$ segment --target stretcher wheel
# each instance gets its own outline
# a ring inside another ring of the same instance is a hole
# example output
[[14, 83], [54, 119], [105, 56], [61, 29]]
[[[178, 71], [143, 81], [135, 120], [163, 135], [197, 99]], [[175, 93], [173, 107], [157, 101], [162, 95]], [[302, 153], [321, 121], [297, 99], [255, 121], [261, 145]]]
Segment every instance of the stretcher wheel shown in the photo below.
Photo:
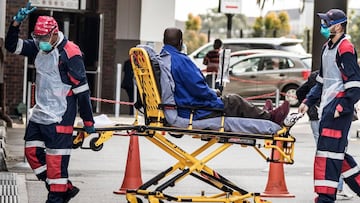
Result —
[[79, 142], [75, 144], [74, 143], [74, 142], [77, 137], [78, 136], [73, 136], [73, 142], [72, 149], [76, 149], [82, 146], [83, 142], [84, 141]]
[[99, 140], [97, 139], [99, 138], [95, 137], [91, 139], [89, 144], [91, 149], [94, 151], [99, 151], [103, 148], [103, 144], [101, 144], [98, 146], [95, 145], [95, 143]]

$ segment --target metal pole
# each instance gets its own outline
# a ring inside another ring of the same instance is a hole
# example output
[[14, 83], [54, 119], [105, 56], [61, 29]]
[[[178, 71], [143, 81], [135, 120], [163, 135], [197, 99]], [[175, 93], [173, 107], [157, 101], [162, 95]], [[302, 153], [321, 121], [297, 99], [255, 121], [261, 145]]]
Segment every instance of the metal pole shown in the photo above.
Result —
[[[104, 29], [104, 14], [100, 14], [99, 17], [99, 41], [98, 58], [97, 77], [97, 88], [96, 95], [99, 99], [101, 97], [102, 79], [102, 74], [103, 48]], [[101, 110], [101, 106], [100, 101], [97, 101], [96, 104], [96, 113], [99, 113]]]
[[280, 96], [280, 90], [278, 89], [276, 89], [276, 93], [275, 106], [278, 107], [279, 106]]
[[115, 109], [115, 118], [118, 118], [120, 113], [120, 103], [119, 103], [121, 96], [121, 78], [122, 66], [121, 64], [117, 64], [117, 69], [116, 86], [116, 95], [115, 102], [116, 100]]
[[212, 79], [211, 88], [215, 88], [215, 78], [217, 74], [216, 72], [212, 72], [211, 75], [212, 73]]
[[22, 101], [25, 105], [26, 104], [27, 92], [27, 83], [28, 67], [28, 57], [24, 57], [24, 67], [23, 82], [23, 97]]
[[227, 20], [227, 38], [231, 38], [232, 23], [232, 16], [233, 18], [234, 14], [226, 14]]
[[[137, 85], [135, 80], [133, 79], [134, 90], [133, 99], [134, 105], [137, 101], [138, 97], [137, 94], [138, 96], [137, 89]], [[133, 110], [133, 116], [136, 117], [136, 113], [135, 112], [136, 110], [135, 105], [132, 106]]]
[[208, 34], [207, 38], [207, 42], [211, 42], [210, 41], [211, 30], [209, 29], [208, 28], [208, 32], [207, 36]]

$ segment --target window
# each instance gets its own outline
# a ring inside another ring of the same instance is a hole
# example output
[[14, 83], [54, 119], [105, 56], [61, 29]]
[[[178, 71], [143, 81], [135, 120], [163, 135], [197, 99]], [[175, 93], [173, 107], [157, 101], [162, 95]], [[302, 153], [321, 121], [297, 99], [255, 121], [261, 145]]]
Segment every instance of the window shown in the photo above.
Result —
[[231, 67], [231, 71], [233, 75], [241, 75], [241, 73], [250, 72], [257, 72], [260, 60], [260, 58], [249, 58], [251, 59], [246, 59], [235, 64]]
[[213, 49], [213, 45], [210, 45], [206, 47], [202, 50], [196, 55], [196, 58], [204, 58], [209, 51]]

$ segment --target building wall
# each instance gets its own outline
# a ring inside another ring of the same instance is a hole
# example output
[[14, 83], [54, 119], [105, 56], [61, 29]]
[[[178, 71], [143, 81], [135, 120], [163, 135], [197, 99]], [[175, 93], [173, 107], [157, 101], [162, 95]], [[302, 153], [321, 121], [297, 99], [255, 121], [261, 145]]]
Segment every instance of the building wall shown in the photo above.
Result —
[[[12, 54], [7, 52], [6, 56], [4, 74], [4, 82], [5, 86], [6, 98], [5, 102], [7, 107], [7, 114], [15, 114], [15, 110], [17, 105], [22, 102], [23, 98], [23, 87], [24, 61], [24, 57]], [[6, 20], [5, 27], [6, 32], [10, 24], [12, 18], [17, 12], [20, 7], [24, 7], [27, 1], [21, 0], [6, 0]], [[27, 38], [28, 28], [28, 21], [25, 20], [21, 26], [20, 38]]]
[[5, 22], [6, 6], [6, 0], [0, 0], [0, 38], [4, 38], [5, 34]]

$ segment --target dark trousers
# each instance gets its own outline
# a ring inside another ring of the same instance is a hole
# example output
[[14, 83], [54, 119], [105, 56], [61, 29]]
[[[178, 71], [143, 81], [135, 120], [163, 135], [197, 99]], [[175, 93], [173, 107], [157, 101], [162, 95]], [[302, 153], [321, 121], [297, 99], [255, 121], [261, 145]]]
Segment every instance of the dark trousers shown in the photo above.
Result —
[[70, 154], [72, 147], [72, 126], [63, 126], [56, 124], [44, 125], [35, 123], [30, 121], [27, 127], [24, 139], [25, 139], [25, 155], [30, 165], [38, 179], [44, 181], [49, 192], [47, 203], [63, 203], [63, 197], [68, 189], [73, 187], [68, 178], [68, 166], [70, 158]]
[[252, 118], [270, 120], [271, 116], [270, 112], [265, 111], [261, 108], [259, 108], [248, 101], [242, 97], [236, 94], [229, 94], [222, 97], [222, 100], [224, 104], [225, 115], [228, 117], [239, 117]]
[[334, 114], [338, 101], [342, 98], [336, 98], [324, 108], [320, 122], [319, 131], [320, 136], [318, 141], [314, 164], [314, 176], [315, 192], [319, 194], [316, 203], [334, 203], [336, 199], [336, 193], [339, 180], [341, 173], [344, 177], [344, 181], [350, 188], [353, 191], [358, 195], [360, 195], [360, 172], [358, 169], [357, 164], [351, 155], [345, 153], [348, 143], [348, 135], [353, 116], [353, 113], [344, 114], [334, 119]]

